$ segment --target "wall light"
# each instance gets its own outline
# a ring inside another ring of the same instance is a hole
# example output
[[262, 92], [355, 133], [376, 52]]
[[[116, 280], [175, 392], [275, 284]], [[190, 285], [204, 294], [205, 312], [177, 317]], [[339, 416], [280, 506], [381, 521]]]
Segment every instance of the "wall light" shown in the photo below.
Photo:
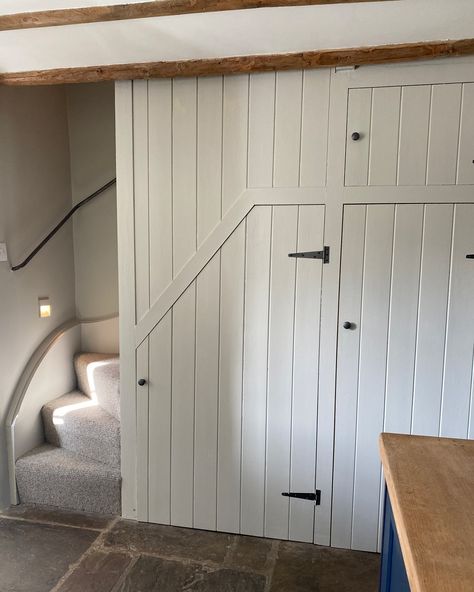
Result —
[[47, 318], [51, 316], [51, 306], [49, 298], [40, 298], [38, 299], [39, 309], [39, 314], [40, 318]]

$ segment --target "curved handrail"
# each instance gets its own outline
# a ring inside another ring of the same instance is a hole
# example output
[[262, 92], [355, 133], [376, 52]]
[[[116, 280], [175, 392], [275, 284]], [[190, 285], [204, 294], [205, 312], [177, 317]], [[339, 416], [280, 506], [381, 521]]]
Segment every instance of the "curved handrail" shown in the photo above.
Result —
[[17, 271], [25, 267], [36, 255], [62, 227], [73, 215], [76, 211], [89, 202], [106, 191], [109, 188], [116, 184], [116, 177], [101, 187], [93, 193], [76, 204], [60, 221], [28, 256], [20, 263], [11, 267], [11, 271]]
[[20, 412], [21, 407], [32, 381], [43, 360], [57, 342], [70, 330], [81, 325], [97, 323], [118, 318], [117, 314], [91, 319], [81, 319], [75, 318], [68, 321], [59, 326], [43, 339], [31, 356], [25, 366], [16, 384], [8, 407], [5, 424], [6, 428], [7, 449], [10, 478], [10, 489], [11, 499], [14, 504], [17, 499], [15, 472], [15, 453], [14, 430], [16, 421]]

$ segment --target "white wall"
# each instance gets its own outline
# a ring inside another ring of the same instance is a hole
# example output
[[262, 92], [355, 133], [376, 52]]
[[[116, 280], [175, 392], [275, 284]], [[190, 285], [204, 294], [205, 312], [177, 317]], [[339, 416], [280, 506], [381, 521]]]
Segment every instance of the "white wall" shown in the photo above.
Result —
[[[0, 242], [7, 242], [11, 261], [18, 263], [70, 207], [69, 153], [65, 94], [63, 88], [11, 88], [1, 87], [0, 92], [0, 135], [2, 139], [0, 147]], [[26, 269], [13, 273], [6, 262], [0, 264], [0, 508], [8, 504], [8, 484], [4, 426], [6, 409], [17, 380], [28, 358], [43, 338], [57, 326], [75, 315], [74, 298], [74, 262], [71, 224], [67, 224]], [[54, 315], [49, 319], [39, 319], [37, 301], [39, 296], [50, 296]], [[51, 393], [52, 398], [59, 393]]]
[[[79, 318], [95, 318], [118, 313], [116, 202], [116, 192], [114, 186], [76, 213], [74, 217], [74, 242], [76, 281], [76, 310]], [[106, 83], [90, 85], [70, 85], [66, 91], [67, 95], [71, 164], [72, 201], [76, 203], [96, 190], [115, 177], [115, 143], [114, 88], [113, 84]]]
[[[52, 68], [169, 60], [176, 60], [300, 51], [329, 48], [343, 48], [374, 45], [466, 38], [472, 37], [472, 24], [474, 17], [474, 3], [469, 0], [409, 0], [275, 8], [194, 14], [68, 26], [0, 32], [0, 71], [7, 72]], [[52, 0], [23, 3], [22, 9], [53, 6]], [[1, 3], [1, 12], [10, 10]], [[73, 4], [71, 0], [65, 1], [61, 5]]]

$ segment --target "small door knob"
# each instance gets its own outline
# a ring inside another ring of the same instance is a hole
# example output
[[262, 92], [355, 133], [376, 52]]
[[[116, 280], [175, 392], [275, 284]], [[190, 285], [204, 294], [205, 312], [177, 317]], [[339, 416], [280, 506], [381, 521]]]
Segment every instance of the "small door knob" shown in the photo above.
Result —
[[138, 380], [138, 385], [140, 386], [144, 386], [146, 384], [146, 380], [142, 378]]
[[347, 321], [346, 320], [343, 324], [343, 328], [346, 329], [351, 329], [353, 328], [353, 324], [351, 322]]
[[360, 138], [361, 137], [359, 132], [353, 132], [351, 136], [351, 137], [353, 141], [358, 141]]

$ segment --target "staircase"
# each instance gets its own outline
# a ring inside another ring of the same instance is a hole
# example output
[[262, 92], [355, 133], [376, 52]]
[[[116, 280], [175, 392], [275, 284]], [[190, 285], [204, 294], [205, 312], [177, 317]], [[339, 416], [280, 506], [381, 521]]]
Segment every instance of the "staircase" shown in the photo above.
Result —
[[121, 513], [120, 433], [119, 380], [119, 359], [110, 355], [82, 353], [75, 356], [74, 363], [77, 380], [77, 389], [47, 403], [42, 409], [45, 443], [29, 452], [16, 461], [17, 486], [21, 502], [83, 511], [117, 515]]

